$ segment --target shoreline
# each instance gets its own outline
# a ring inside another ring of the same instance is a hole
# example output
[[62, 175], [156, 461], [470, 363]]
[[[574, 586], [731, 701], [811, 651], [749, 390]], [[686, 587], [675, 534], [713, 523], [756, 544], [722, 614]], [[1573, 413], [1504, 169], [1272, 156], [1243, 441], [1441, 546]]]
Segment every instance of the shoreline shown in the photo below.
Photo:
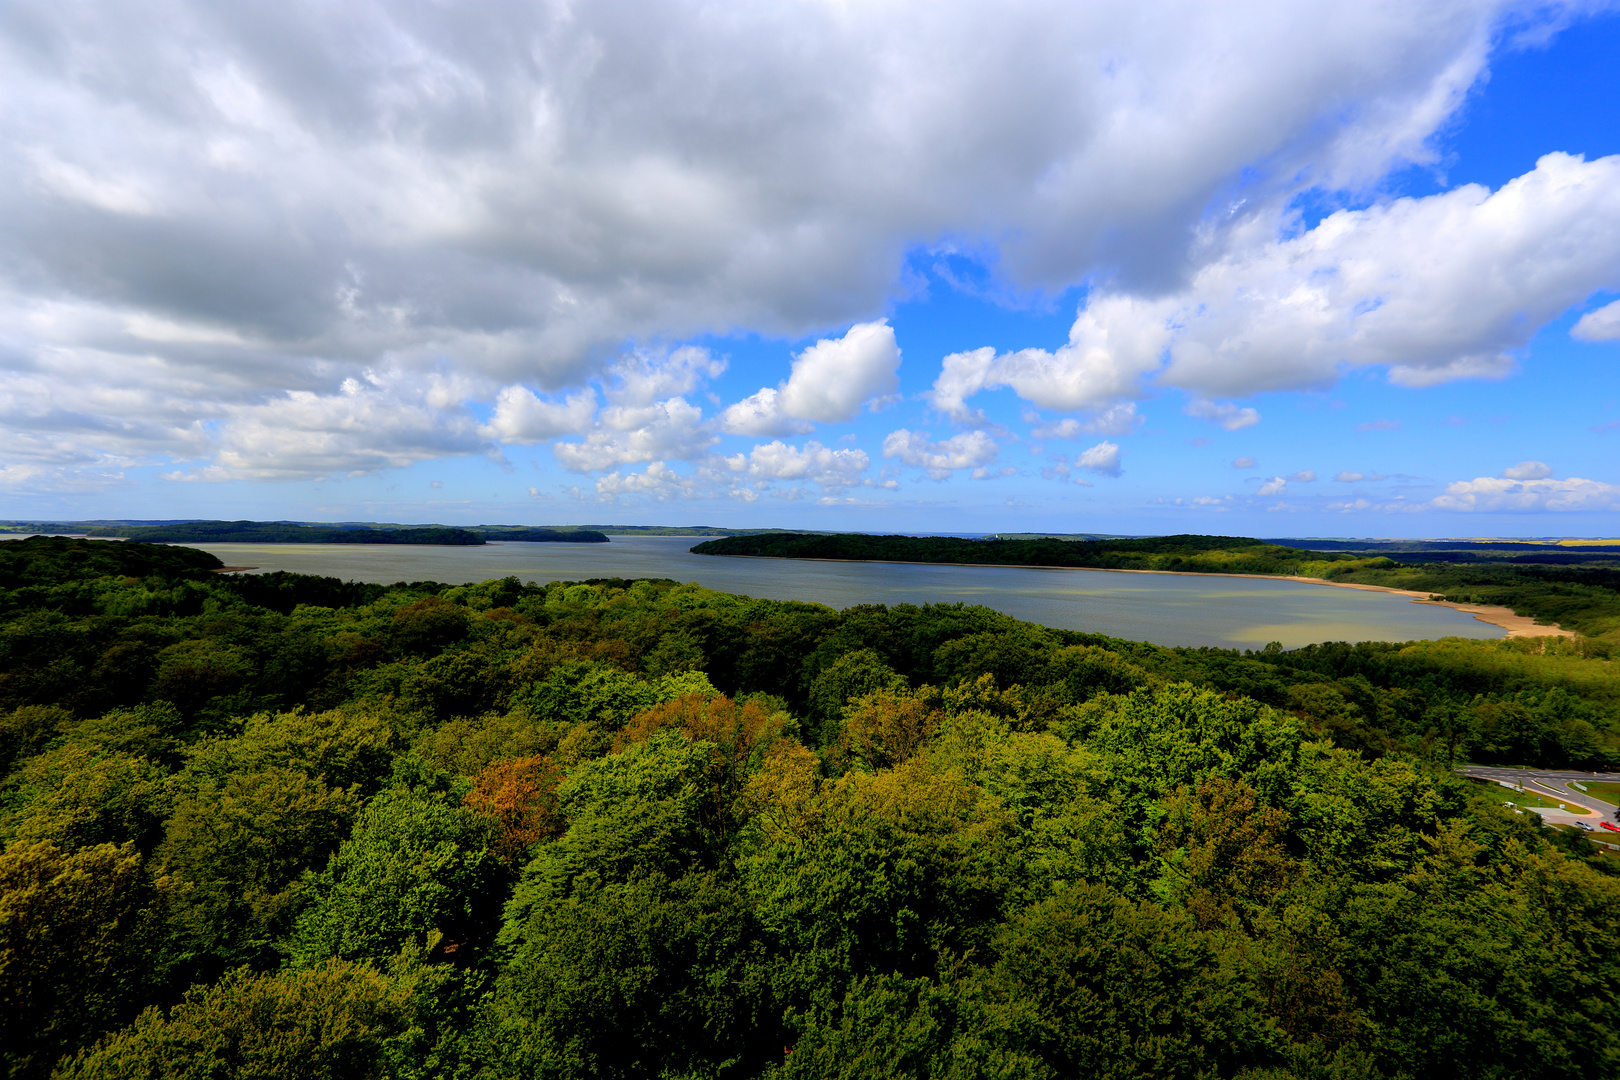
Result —
[[1154, 574], [1282, 581], [1386, 593], [1408, 597], [1414, 603], [1448, 607], [1471, 615], [1478, 621], [1505, 629], [1507, 638], [1551, 637], [1574, 638], [1575, 633], [1553, 624], [1538, 624], [1531, 617], [1516, 615], [1511, 608], [1430, 600], [1429, 594], [1386, 586], [1336, 581], [1292, 575], [1270, 575], [1266, 574], [1028, 565], [1024, 564], [959, 563], [907, 560], [869, 560], [818, 558], [794, 558], [763, 555], [719, 555], [707, 557], [850, 563], [854, 562], [932, 566], [966, 566], [1050, 570], [1083, 570], [1105, 573]]

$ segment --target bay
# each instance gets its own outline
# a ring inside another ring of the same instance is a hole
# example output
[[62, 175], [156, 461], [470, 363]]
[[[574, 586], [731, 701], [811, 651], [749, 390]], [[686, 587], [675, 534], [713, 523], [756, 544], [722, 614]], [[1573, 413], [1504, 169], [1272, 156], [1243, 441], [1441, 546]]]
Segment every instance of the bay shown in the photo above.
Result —
[[705, 537], [614, 537], [609, 544], [495, 543], [473, 547], [382, 545], [244, 544], [192, 545], [214, 553], [231, 566], [253, 566], [259, 572], [282, 570], [376, 583], [427, 580], [458, 584], [511, 576], [540, 583], [601, 578], [667, 578], [754, 597], [817, 602], [839, 609], [861, 604], [960, 602], [985, 605], [1015, 617], [1045, 625], [1167, 645], [1257, 648], [1276, 640], [1288, 649], [1320, 641], [1398, 641], [1446, 637], [1499, 638], [1506, 632], [1453, 609], [1414, 602], [1400, 596], [1280, 580], [1088, 570], [756, 559], [693, 555], [687, 550]]

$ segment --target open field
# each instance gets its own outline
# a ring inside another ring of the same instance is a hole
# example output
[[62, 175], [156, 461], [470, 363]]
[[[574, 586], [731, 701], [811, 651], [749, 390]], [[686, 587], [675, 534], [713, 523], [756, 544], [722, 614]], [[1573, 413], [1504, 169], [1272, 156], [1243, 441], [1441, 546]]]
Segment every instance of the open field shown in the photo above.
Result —
[[[1582, 783], [1587, 794], [1610, 804], [1620, 806], [1620, 783], [1589, 782]], [[1614, 834], [1619, 841], [1620, 834]]]
[[[1474, 780], [1473, 783], [1479, 786], [1481, 794], [1500, 805], [1509, 805], [1521, 808], [1530, 808], [1559, 809], [1561, 804], [1547, 796], [1540, 795], [1528, 789], [1523, 792], [1517, 792], [1502, 786], [1494, 781]], [[1565, 806], [1574, 806], [1566, 802]], [[1576, 807], [1576, 812], [1580, 812], [1580, 808]], [[1620, 834], [1615, 834], [1619, 840]]]

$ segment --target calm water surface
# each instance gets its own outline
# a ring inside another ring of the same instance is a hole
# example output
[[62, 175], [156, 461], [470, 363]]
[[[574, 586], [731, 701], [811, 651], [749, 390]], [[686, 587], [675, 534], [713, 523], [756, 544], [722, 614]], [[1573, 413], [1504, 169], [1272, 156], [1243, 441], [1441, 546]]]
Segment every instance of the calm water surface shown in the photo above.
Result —
[[478, 548], [387, 545], [243, 544], [199, 545], [231, 565], [317, 574], [375, 583], [416, 580], [464, 583], [508, 576], [539, 582], [606, 577], [668, 578], [753, 597], [814, 601], [840, 609], [863, 603], [960, 602], [985, 605], [1015, 617], [1047, 625], [1169, 645], [1256, 648], [1275, 640], [1290, 648], [1319, 641], [1406, 640], [1456, 636], [1493, 639], [1506, 632], [1449, 608], [1416, 604], [1398, 596], [1272, 580], [1074, 570], [753, 559], [691, 555], [688, 550], [703, 537], [614, 537], [609, 544], [493, 543]]

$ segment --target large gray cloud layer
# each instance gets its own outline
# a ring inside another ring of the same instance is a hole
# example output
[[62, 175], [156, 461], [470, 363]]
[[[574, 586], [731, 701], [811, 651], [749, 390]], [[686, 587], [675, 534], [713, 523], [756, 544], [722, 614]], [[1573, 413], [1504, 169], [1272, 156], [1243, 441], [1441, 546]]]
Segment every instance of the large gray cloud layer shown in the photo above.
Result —
[[[1428, 138], [1454, 112], [1503, 34], [1542, 32], [1574, 8], [1480, 0], [1214, 5], [1198, 0], [919, 4], [624, 2], [250, 4], [12, 0], [0, 9], [0, 428], [12, 448], [0, 480], [14, 487], [97, 483], [137, 461], [191, 461], [186, 476], [303, 476], [382, 468], [444, 454], [494, 452], [503, 440], [577, 433], [572, 466], [604, 469], [633, 459], [627, 425], [644, 411], [664, 425], [699, 424], [685, 398], [609, 403], [595, 419], [583, 387], [633, 342], [674, 342], [698, 332], [744, 330], [794, 336], [876, 318], [895, 287], [907, 250], [943, 242], [978, 251], [1018, 288], [1052, 289], [1101, 280], [1133, 311], [1188, 289], [1211, 260], [1233, 263], [1230, 238], [1267, 221], [1299, 189], [1363, 190], [1399, 164], [1429, 160]], [[999, 368], [1004, 383], [1044, 378], [1038, 358]], [[1087, 406], [1127, 388], [1070, 394]], [[1243, 382], [1198, 375], [1213, 392]], [[498, 406], [481, 426], [467, 404]], [[668, 437], [694, 454], [708, 438]]]

